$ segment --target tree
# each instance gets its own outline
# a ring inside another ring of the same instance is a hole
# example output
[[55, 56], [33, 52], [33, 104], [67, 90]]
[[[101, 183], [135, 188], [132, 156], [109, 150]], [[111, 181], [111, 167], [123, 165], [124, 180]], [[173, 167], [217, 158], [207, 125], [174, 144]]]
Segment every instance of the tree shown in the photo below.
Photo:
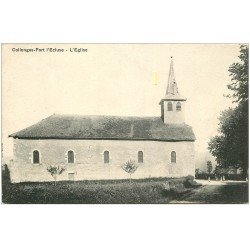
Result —
[[228, 89], [234, 92], [233, 93], [232, 95], [227, 95], [227, 97], [235, 99], [234, 100], [234, 102], [238, 102], [239, 103], [244, 102], [248, 102], [248, 69], [249, 61], [248, 63], [249, 58], [248, 53], [248, 45], [241, 45], [240, 48], [240, 54], [239, 58], [241, 62], [233, 63], [229, 68], [230, 76], [232, 77], [231, 79], [231, 83], [227, 85]]
[[234, 63], [229, 67], [229, 70], [231, 78], [231, 83], [227, 85], [228, 89], [234, 93], [231, 95], [227, 95], [227, 97], [232, 98], [233, 102], [236, 103], [236, 107], [227, 109], [222, 112], [219, 118], [219, 126], [218, 130], [219, 134], [211, 139], [208, 144], [208, 148], [212, 154], [216, 159], [219, 168], [227, 168], [230, 166], [238, 167], [242, 167], [244, 176], [247, 176], [248, 172], [248, 45], [241, 45], [240, 48], [240, 57], [239, 55], [240, 62]]
[[51, 165], [47, 167], [47, 170], [52, 176], [54, 178], [55, 184], [56, 186], [57, 176], [58, 176], [64, 172], [65, 170], [65, 168], [60, 166], [53, 166]]
[[214, 172], [215, 176], [219, 177], [222, 173], [222, 169], [218, 166], [216, 166], [214, 170]]
[[128, 161], [121, 166], [122, 169], [127, 172], [130, 176], [130, 184], [131, 182], [131, 175], [136, 171], [138, 167], [135, 163], [134, 161], [130, 160]]
[[195, 169], [195, 174], [196, 176], [200, 174], [200, 169], [198, 168]]
[[207, 171], [209, 174], [210, 175], [212, 171], [213, 167], [212, 166], [212, 162], [211, 161], [207, 161]]

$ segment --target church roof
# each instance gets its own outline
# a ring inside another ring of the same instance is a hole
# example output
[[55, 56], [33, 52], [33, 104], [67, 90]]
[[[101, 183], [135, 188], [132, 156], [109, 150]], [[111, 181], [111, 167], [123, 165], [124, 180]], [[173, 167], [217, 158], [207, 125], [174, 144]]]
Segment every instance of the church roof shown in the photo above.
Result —
[[10, 135], [10, 137], [22, 139], [98, 139], [103, 140], [107, 139], [114, 140], [142, 140], [165, 141], [195, 141], [195, 136], [191, 127], [185, 124], [165, 124], [160, 117], [146, 117], [114, 116], [91, 116], [69, 115], [59, 115], [55, 114], [46, 118], [39, 122], [31, 126], [16, 133]]
[[173, 63], [173, 57], [171, 57], [170, 69], [169, 72], [168, 83], [166, 92], [165, 97], [161, 100], [160, 104], [163, 100], [176, 100], [187, 101], [185, 100], [187, 99], [180, 95], [177, 84], [175, 79]]

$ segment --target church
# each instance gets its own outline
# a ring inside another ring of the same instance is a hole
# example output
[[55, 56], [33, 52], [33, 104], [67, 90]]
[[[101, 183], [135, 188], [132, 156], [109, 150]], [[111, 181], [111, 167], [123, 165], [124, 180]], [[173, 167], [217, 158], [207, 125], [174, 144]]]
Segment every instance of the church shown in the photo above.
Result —
[[58, 176], [58, 180], [73, 180], [126, 179], [130, 177], [120, 166], [131, 159], [139, 166], [131, 178], [172, 177], [180, 177], [195, 174], [195, 152], [194, 148], [195, 136], [191, 127], [185, 123], [185, 108], [186, 98], [180, 95], [175, 79], [173, 65], [173, 59], [171, 59], [168, 82], [165, 95], [160, 101], [159, 117], [103, 116], [60, 115], [54, 114], [31, 126], [8, 136], [13, 138], [13, 160], [10, 166], [10, 176], [12, 182], [37, 182], [54, 181], [51, 175], [47, 170], [48, 165], [63, 166], [66, 170]]

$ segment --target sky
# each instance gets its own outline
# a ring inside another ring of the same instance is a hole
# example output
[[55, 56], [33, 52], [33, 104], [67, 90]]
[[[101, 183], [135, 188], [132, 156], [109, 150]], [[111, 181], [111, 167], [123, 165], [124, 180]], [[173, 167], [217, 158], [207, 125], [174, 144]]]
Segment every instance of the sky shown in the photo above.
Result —
[[[231, 64], [238, 61], [239, 49], [239, 44], [3, 44], [2, 49], [2, 133], [3, 153], [4, 157], [12, 157], [13, 138], [8, 138], [8, 135], [25, 128], [53, 114], [111, 115], [128, 116], [160, 116], [160, 108], [159, 101], [165, 96], [171, 58], [173, 55], [175, 77], [180, 94], [187, 98], [185, 114], [187, 124], [192, 126], [197, 139], [195, 143], [196, 151], [206, 151], [208, 142], [211, 137], [217, 134], [218, 120], [221, 111], [233, 105], [232, 101], [222, 95], [230, 93], [226, 86], [231, 82], [228, 69]], [[41, 52], [20, 52], [18, 49], [39, 49]], [[50, 48], [65, 50], [62, 52], [46, 51]], [[71, 52], [75, 48], [82, 52]]]

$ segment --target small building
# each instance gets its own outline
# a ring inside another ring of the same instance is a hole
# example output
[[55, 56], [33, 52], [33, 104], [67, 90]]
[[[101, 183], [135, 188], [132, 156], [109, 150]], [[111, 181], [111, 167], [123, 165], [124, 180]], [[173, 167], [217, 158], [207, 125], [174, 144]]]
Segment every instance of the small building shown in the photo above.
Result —
[[100, 116], [60, 115], [54, 114], [33, 125], [9, 136], [14, 139], [14, 146], [13, 151], [14, 159], [10, 169], [11, 182], [44, 181], [52, 181], [53, 179], [46, 169], [50, 165], [59, 165], [64, 166], [66, 170], [59, 176], [58, 180], [126, 179], [130, 176], [121, 168], [122, 164], [131, 159], [139, 166], [137, 170], [133, 175], [133, 178], [168, 177], [177, 177], [191, 175], [195, 175], [194, 145], [195, 137], [192, 128], [185, 123], [185, 107], [186, 99], [180, 95], [175, 79], [173, 67], [173, 61], [171, 60], [169, 76], [165, 97], [160, 101], [161, 111], [160, 117]]

